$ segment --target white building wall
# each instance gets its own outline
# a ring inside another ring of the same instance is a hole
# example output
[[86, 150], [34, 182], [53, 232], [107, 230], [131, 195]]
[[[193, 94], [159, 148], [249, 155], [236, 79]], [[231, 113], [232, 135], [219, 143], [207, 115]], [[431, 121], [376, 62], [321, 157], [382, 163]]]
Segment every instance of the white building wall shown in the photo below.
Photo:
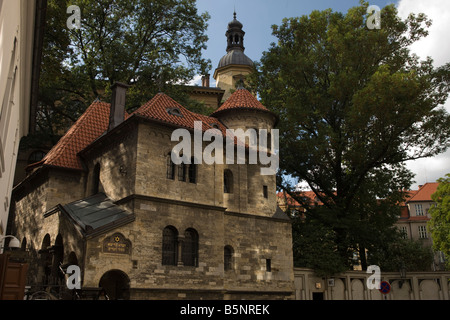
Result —
[[[6, 231], [12, 188], [19, 144], [21, 138], [28, 133], [29, 121], [31, 78], [35, 8], [35, 1], [27, 0], [0, 0], [0, 236], [4, 236]], [[2, 245], [0, 245], [0, 254], [3, 250]]]

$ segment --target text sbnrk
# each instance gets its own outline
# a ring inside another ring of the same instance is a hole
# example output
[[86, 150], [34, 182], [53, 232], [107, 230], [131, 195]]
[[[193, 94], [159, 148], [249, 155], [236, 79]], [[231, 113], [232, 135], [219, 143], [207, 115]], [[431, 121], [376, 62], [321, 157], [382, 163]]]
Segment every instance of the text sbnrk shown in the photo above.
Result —
[[[193, 148], [191, 134], [189, 130], [180, 128], [173, 131], [170, 141], [181, 141], [172, 149], [171, 156], [172, 162], [177, 165], [182, 164], [191, 164], [191, 159], [193, 159], [195, 164], [202, 164], [203, 162], [207, 164], [259, 164], [263, 166], [260, 171], [262, 175], [272, 175], [276, 174], [279, 164], [279, 157], [278, 153], [279, 141], [279, 134], [278, 129], [272, 129], [269, 134], [268, 129], [259, 129], [257, 134], [256, 129], [226, 129], [225, 146], [225, 154], [224, 151], [224, 138], [222, 132], [218, 129], [214, 128], [206, 130], [203, 134], [201, 121], [194, 121]], [[203, 151], [203, 141], [212, 141], [206, 146]], [[246, 154], [248, 154], [248, 162], [246, 162]], [[235, 158], [235, 149], [238, 151]], [[248, 141], [247, 145], [244, 141]]]

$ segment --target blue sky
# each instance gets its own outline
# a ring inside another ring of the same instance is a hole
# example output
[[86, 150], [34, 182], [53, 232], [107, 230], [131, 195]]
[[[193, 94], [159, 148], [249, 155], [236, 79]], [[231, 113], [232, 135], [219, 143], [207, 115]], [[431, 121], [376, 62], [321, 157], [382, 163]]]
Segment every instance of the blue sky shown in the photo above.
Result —
[[[271, 25], [281, 25], [283, 18], [308, 15], [314, 10], [322, 10], [330, 8], [334, 11], [338, 11], [346, 13], [349, 8], [359, 5], [359, 0], [318, 0], [312, 1], [300, 0], [197, 0], [197, 6], [200, 13], [207, 12], [211, 15], [207, 32], [209, 39], [207, 44], [208, 48], [204, 53], [204, 57], [210, 59], [212, 64], [211, 75], [211, 84], [215, 85], [212, 75], [220, 59], [226, 52], [226, 39], [225, 34], [228, 24], [233, 18], [233, 11], [236, 10], [238, 20], [242, 23], [245, 34], [244, 42], [246, 55], [254, 61], [259, 61], [264, 51], [268, 50], [271, 43], [277, 41], [272, 35]], [[450, 43], [448, 33], [450, 29], [450, 0], [368, 0], [370, 5], [376, 5], [381, 8], [389, 4], [394, 3], [398, 9], [399, 16], [404, 19], [412, 12], [417, 13], [423, 12], [434, 21], [429, 31], [429, 36], [413, 45], [410, 49], [424, 59], [429, 55], [433, 58], [436, 66], [450, 62]], [[416, 174], [414, 188], [417, 189], [419, 185], [429, 182], [433, 182], [450, 172], [450, 150], [433, 158], [429, 158], [407, 162], [408, 167]], [[444, 106], [450, 113], [450, 98]]]
[[[270, 44], [276, 40], [272, 35], [271, 25], [280, 25], [283, 18], [308, 15], [314, 10], [322, 10], [330, 8], [334, 11], [346, 12], [350, 8], [359, 5], [359, 0], [318, 0], [312, 1], [296, 0], [197, 0], [197, 7], [200, 13], [207, 12], [211, 15], [207, 32], [209, 39], [207, 44], [208, 48], [204, 53], [204, 57], [210, 59], [212, 63], [211, 75], [217, 66], [220, 59], [226, 52], [226, 40], [225, 33], [229, 22], [233, 20], [233, 12], [235, 7], [237, 18], [243, 25], [243, 30], [246, 32], [244, 40], [245, 50], [246, 55], [253, 60], [260, 60], [262, 53], [270, 48]], [[372, 0], [368, 2], [381, 8], [388, 4], [397, 2], [389, 0]]]

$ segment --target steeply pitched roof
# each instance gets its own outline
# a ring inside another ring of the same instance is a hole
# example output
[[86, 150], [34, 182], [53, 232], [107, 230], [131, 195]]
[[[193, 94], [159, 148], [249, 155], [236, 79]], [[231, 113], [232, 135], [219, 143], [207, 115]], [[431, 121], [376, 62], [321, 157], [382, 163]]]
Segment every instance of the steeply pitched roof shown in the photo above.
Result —
[[435, 183], [427, 183], [420, 187], [419, 190], [406, 202], [413, 202], [428, 201], [432, 201], [431, 196], [434, 192], [435, 193], [439, 184], [438, 182], [433, 182]]
[[[77, 154], [100, 136], [108, 129], [110, 112], [110, 104], [96, 100], [92, 103], [74, 124], [58, 142], [47, 154], [40, 162], [30, 165], [28, 169], [42, 165], [47, 166], [53, 166], [81, 170], [83, 169], [82, 164]], [[125, 119], [129, 116], [125, 111]]]
[[[31, 165], [26, 169], [32, 169], [41, 166], [48, 166], [59, 167], [68, 169], [83, 170], [83, 166], [78, 153], [86, 148], [101, 136], [108, 130], [111, 104], [99, 101], [94, 101], [68, 131], [48, 153], [41, 161]], [[194, 122], [198, 121], [202, 122], [202, 131], [214, 128], [219, 129], [224, 137], [226, 136], [226, 128], [218, 119], [198, 114], [190, 111], [165, 94], [159, 93], [149, 101], [134, 112], [133, 114], [158, 122], [189, 129], [194, 129]], [[125, 121], [132, 116], [125, 112]]]

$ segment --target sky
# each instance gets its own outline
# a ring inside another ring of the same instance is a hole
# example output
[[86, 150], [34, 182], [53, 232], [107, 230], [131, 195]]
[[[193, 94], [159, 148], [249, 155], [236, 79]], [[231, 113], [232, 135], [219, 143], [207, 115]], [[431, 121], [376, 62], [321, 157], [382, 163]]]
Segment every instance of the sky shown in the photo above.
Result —
[[[245, 32], [244, 43], [246, 55], [254, 61], [259, 61], [264, 53], [276, 39], [272, 34], [272, 25], [281, 25], [283, 18], [296, 17], [309, 14], [314, 10], [322, 10], [330, 8], [334, 11], [346, 13], [349, 8], [359, 5], [359, 0], [241, 0], [197, 0], [197, 6], [199, 13], [208, 12], [210, 17], [207, 33], [209, 40], [207, 44], [208, 48], [204, 52], [204, 57], [210, 59], [212, 64], [211, 77], [211, 86], [216, 85], [212, 77], [221, 57], [226, 54], [226, 40], [225, 33], [229, 22], [233, 20], [233, 12], [236, 11], [237, 18], [242, 24]], [[450, 62], [450, 39], [448, 34], [450, 29], [450, 0], [369, 0], [369, 5], [376, 5], [381, 8], [389, 4], [395, 3], [399, 15], [403, 20], [411, 13], [424, 13], [434, 22], [429, 31], [429, 36], [412, 45], [410, 49], [424, 59], [428, 56], [432, 57], [436, 67], [446, 63]], [[416, 189], [427, 182], [433, 182], [450, 172], [450, 149], [448, 151], [435, 157], [406, 162], [407, 166], [416, 176], [412, 189]], [[450, 113], [450, 97], [444, 106]], [[200, 84], [199, 77], [194, 79], [194, 83]]]

